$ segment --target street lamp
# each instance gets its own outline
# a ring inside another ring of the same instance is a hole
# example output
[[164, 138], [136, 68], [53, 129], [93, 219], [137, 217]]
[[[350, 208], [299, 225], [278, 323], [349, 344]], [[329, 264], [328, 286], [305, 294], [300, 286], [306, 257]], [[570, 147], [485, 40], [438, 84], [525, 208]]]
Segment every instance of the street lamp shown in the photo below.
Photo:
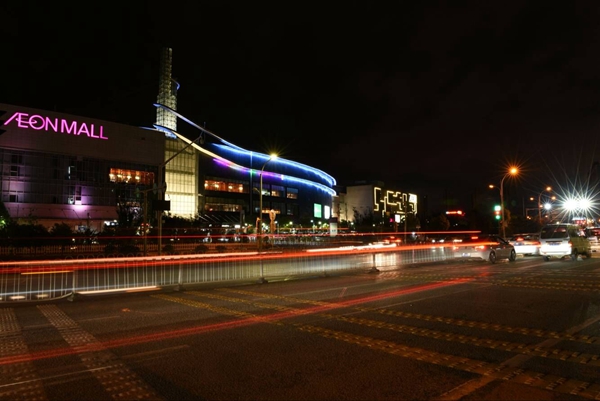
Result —
[[550, 192], [553, 189], [549, 186], [547, 187], [546, 187], [544, 191], [540, 192], [539, 196], [538, 197], [538, 205], [539, 219], [541, 225], [542, 219], [542, 215], [541, 210], [542, 212], [541, 198], [542, 194], [546, 191]]
[[263, 242], [262, 233], [262, 225], [263, 203], [263, 173], [266, 166], [269, 162], [277, 158], [277, 154], [271, 154], [266, 162], [262, 166], [260, 173], [260, 183], [259, 190], [260, 188], [259, 201], [259, 212], [258, 237], [258, 250], [260, 261], [260, 274], [259, 283], [267, 283], [267, 281], [264, 277], [264, 272], [262, 256], [262, 240]]
[[502, 237], [506, 239], [505, 226], [505, 221], [504, 204], [503, 185], [504, 181], [507, 177], [511, 175], [515, 175], [518, 173], [518, 169], [516, 167], [512, 167], [503, 177], [501, 181], [500, 187], [501, 207], [501, 215]]

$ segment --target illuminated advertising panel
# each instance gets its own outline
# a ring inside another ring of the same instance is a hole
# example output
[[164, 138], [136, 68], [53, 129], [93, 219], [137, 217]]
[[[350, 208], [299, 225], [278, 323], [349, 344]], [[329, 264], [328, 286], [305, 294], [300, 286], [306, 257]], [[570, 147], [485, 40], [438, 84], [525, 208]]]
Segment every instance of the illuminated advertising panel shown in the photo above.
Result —
[[320, 204], [316, 204], [315, 202], [314, 207], [314, 217], [317, 218], [322, 218], [322, 208]]
[[331, 210], [330, 206], [324, 206], [324, 218], [328, 220], [329, 218], [330, 220], [331, 214], [330, 212]]

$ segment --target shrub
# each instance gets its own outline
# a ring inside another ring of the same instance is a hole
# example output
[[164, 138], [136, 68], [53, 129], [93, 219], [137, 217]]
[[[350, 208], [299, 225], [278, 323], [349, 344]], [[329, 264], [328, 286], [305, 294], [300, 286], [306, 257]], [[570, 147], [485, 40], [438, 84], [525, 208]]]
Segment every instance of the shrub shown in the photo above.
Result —
[[203, 254], [208, 252], [209, 251], [209, 247], [207, 245], [203, 244], [200, 244], [195, 247], [194, 252], [195, 253]]
[[128, 255], [128, 254], [139, 255], [140, 251], [140, 250], [137, 246], [130, 244], [124, 244], [119, 246], [118, 251], [120, 253]]
[[117, 246], [113, 244], [109, 244], [105, 246], [104, 249], [105, 254], [111, 254], [116, 252], [117, 250]]
[[173, 255], [177, 254], [177, 252], [172, 244], [168, 244], [163, 247], [162, 252], [166, 254]]

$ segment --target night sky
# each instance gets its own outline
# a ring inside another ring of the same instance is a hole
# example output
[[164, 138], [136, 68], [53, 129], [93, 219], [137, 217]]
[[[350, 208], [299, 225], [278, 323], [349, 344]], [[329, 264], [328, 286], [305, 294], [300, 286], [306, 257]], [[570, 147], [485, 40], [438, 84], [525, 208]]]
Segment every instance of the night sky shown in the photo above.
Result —
[[[0, 102], [87, 116], [139, 126], [152, 126], [155, 116], [160, 48], [167, 46], [173, 48], [173, 75], [180, 83], [178, 111], [223, 138], [250, 150], [277, 154], [325, 170], [341, 183], [359, 180], [377, 180], [466, 210], [474, 193], [486, 193], [488, 184], [499, 184], [510, 163], [522, 169], [518, 179], [506, 181], [507, 192], [521, 196], [538, 195], [547, 185], [570, 190], [586, 186], [592, 164], [599, 159], [600, 103], [600, 4], [596, 1], [555, 2], [415, 1], [381, 2], [104, 2], [97, 6], [27, 1], [0, 5], [1, 61]], [[178, 130], [195, 138], [195, 130], [181, 121]]]

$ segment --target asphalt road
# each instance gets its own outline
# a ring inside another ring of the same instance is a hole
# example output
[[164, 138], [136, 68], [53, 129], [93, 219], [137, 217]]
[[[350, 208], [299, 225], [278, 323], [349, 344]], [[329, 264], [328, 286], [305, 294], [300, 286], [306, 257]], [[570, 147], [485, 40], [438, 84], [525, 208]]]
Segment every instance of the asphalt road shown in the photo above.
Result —
[[495, 264], [479, 262], [435, 264], [387, 268], [381, 271], [283, 281], [270, 280], [269, 284], [243, 283], [199, 286], [178, 291], [159, 291], [77, 298], [73, 300], [4, 305], [0, 310], [0, 399], [71, 400], [146, 399], [193, 400], [400, 400], [595, 399], [600, 393], [600, 259], [543, 262], [538, 256]]

